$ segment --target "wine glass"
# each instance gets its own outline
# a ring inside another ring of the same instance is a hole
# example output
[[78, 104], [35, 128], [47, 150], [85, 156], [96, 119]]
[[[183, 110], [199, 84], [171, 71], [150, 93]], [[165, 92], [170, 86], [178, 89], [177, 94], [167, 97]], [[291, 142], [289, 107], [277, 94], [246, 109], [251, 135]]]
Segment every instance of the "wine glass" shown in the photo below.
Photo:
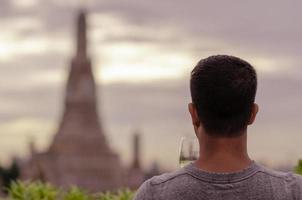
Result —
[[197, 160], [199, 156], [199, 143], [197, 138], [189, 137], [182, 137], [180, 143], [179, 162], [181, 168]]

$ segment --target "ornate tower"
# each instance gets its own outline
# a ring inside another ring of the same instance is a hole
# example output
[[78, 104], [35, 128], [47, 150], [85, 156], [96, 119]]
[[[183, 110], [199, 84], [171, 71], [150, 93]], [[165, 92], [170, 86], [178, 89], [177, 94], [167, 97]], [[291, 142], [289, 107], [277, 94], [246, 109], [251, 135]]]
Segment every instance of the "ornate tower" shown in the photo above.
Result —
[[66, 89], [65, 109], [58, 133], [57, 133], [48, 152], [55, 155], [58, 166], [56, 168], [57, 175], [55, 183], [64, 186], [75, 184], [88, 189], [97, 191], [117, 188], [122, 185], [122, 169], [117, 155], [113, 153], [107, 144], [102, 128], [100, 124], [97, 112], [97, 102], [96, 87], [89, 57], [87, 51], [86, 22], [86, 15], [84, 11], [80, 11], [77, 21], [76, 54], [72, 61]]
[[72, 185], [76, 185], [91, 191], [96, 191], [113, 190], [123, 186], [125, 174], [117, 155], [111, 151], [107, 142], [100, 123], [97, 112], [97, 102], [96, 87], [89, 57], [87, 51], [86, 22], [86, 15], [84, 11], [81, 11], [77, 19], [76, 50], [76, 54], [72, 61], [66, 89], [65, 108], [59, 128], [48, 151], [43, 153], [33, 155], [31, 162], [25, 168], [25, 178], [29, 178], [36, 177], [63, 187], [69, 187]]
[[84, 11], [81, 11], [77, 19], [76, 56], [72, 59], [70, 71], [67, 84], [65, 102], [65, 109], [59, 130], [50, 149], [50, 151], [54, 153], [58, 152], [66, 154], [77, 152], [79, 149], [86, 150], [81, 152], [81, 154], [90, 154], [88, 155], [96, 154], [98, 155], [105, 152], [111, 152], [108, 146], [100, 124], [97, 112], [97, 100], [95, 80], [94, 79], [90, 60], [87, 54], [86, 22], [86, 16]]

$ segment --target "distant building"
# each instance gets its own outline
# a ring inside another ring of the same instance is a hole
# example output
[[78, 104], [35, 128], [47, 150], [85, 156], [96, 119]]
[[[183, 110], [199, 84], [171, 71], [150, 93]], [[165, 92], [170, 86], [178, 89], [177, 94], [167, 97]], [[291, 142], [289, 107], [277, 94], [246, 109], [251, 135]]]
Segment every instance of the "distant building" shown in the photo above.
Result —
[[[97, 102], [96, 87], [91, 65], [91, 62], [87, 53], [86, 22], [86, 15], [84, 11], [80, 11], [77, 21], [77, 32], [76, 39], [77, 45], [75, 57], [72, 60], [67, 84], [65, 100], [65, 108], [59, 128], [48, 150], [43, 153], [37, 153], [32, 145], [31, 151], [31, 158], [22, 165], [22, 179], [37, 179], [51, 183], [66, 188], [75, 185], [86, 189], [90, 191], [95, 191], [114, 190], [120, 187], [125, 186], [138, 187], [142, 182], [142, 172], [139, 162], [139, 137], [135, 136], [134, 151], [135, 156], [133, 166], [129, 169], [123, 167], [117, 154], [112, 151], [108, 144], [97, 113]], [[132, 178], [128, 180], [130, 173]]]
[[137, 188], [144, 180], [144, 173], [142, 170], [141, 164], [140, 161], [140, 135], [137, 133], [135, 133], [133, 139], [133, 160], [128, 172], [127, 178], [128, 186], [129, 187], [133, 189]]

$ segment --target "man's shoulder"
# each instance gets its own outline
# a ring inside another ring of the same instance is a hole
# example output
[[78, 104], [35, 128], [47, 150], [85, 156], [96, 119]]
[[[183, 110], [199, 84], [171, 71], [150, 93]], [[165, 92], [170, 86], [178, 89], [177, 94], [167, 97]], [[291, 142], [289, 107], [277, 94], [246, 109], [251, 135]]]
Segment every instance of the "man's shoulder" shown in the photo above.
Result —
[[143, 183], [138, 190], [136, 194], [135, 200], [149, 200], [154, 199], [154, 194], [156, 197], [156, 194], [160, 192], [161, 189], [165, 189], [166, 193], [170, 189], [175, 188], [177, 183], [184, 183], [187, 176], [186, 175], [187, 173], [182, 169], [168, 173], [164, 173], [160, 175], [152, 177]]
[[172, 172], [164, 173], [160, 175], [152, 177], [153, 178], [149, 179], [150, 185], [158, 185], [172, 181], [178, 181], [175, 179], [179, 179], [183, 177], [187, 174], [185, 170], [181, 169], [177, 170]]
[[261, 172], [262, 172], [264, 176], [268, 177], [269, 182], [272, 187], [277, 191], [275, 192], [284, 192], [288, 193], [288, 196], [292, 197], [295, 199], [302, 199], [302, 176], [294, 173], [292, 172], [284, 172], [270, 169], [263, 167]]
[[271, 169], [264, 167], [263, 166], [261, 172], [265, 175], [270, 177], [271, 179], [278, 180], [282, 182], [289, 183], [297, 183], [302, 184], [302, 176], [289, 171], [290, 172], [285, 172]]

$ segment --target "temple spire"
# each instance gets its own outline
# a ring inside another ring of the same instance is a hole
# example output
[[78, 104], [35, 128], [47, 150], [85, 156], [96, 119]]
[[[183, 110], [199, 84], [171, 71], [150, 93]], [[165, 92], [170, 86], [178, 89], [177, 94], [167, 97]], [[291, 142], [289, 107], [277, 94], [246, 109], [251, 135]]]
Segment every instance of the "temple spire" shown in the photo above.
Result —
[[76, 54], [72, 60], [67, 86], [66, 99], [66, 112], [69, 112], [69, 107], [74, 106], [79, 107], [74, 103], [83, 103], [87, 106], [91, 108], [88, 109], [96, 110], [96, 87], [90, 60], [87, 51], [87, 30], [86, 13], [84, 9], [81, 9], [77, 17], [76, 26], [76, 39], [75, 37], [76, 45]]
[[86, 14], [84, 10], [80, 11], [77, 22], [77, 52], [76, 56], [79, 57], [86, 58], [87, 56], [87, 44], [86, 27], [87, 29], [86, 20]]

